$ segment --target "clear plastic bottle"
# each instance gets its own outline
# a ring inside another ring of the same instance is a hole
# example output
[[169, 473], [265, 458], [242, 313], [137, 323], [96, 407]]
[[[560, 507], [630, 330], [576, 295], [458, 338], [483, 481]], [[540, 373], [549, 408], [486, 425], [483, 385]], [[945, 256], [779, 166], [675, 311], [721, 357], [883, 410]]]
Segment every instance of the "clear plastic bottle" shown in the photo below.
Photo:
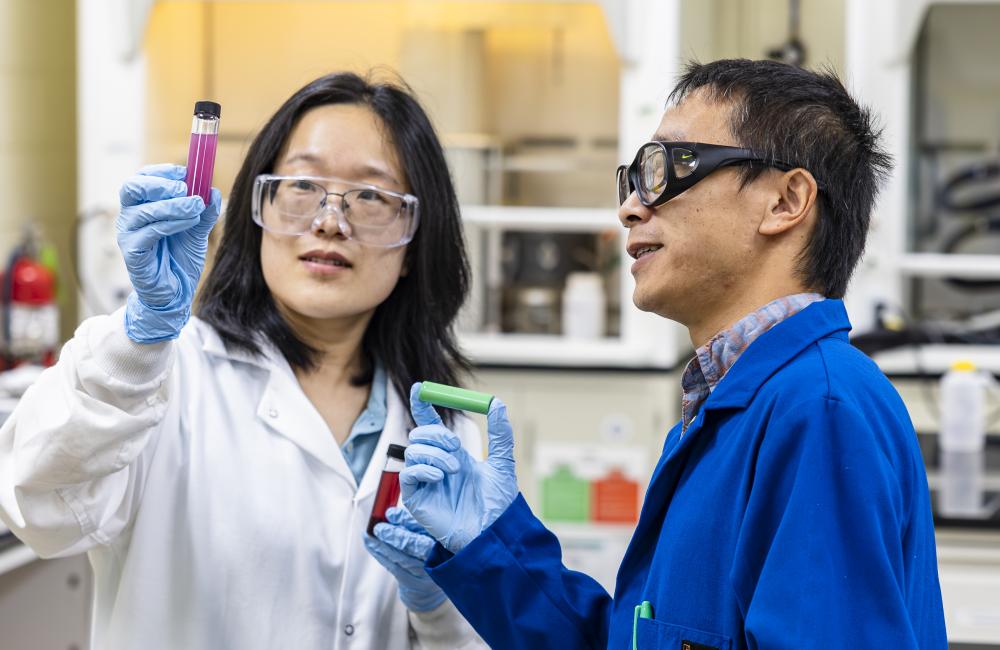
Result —
[[200, 195], [208, 206], [211, 200], [211, 186], [216, 155], [221, 107], [218, 103], [210, 101], [199, 101], [195, 103], [187, 165], [186, 183], [188, 188], [188, 196]]
[[386, 462], [380, 480], [370, 518], [367, 527], [368, 535], [374, 536], [374, 528], [376, 524], [386, 522], [386, 511], [397, 504], [400, 496], [399, 472], [405, 467], [404, 456], [405, 446], [390, 443], [387, 450]]

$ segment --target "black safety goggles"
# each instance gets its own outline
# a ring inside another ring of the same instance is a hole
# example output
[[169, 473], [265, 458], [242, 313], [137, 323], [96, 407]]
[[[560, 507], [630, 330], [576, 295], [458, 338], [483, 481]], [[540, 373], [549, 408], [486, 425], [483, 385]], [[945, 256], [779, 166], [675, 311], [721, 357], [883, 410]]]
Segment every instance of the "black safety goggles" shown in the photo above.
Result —
[[772, 159], [750, 149], [693, 142], [675, 142], [651, 141], [641, 146], [633, 162], [629, 166], [622, 165], [617, 170], [617, 188], [619, 205], [623, 204], [632, 192], [636, 192], [640, 201], [644, 206], [652, 208], [663, 204], [690, 188], [719, 168], [738, 164], [755, 163], [785, 171], [800, 167], [783, 161]]

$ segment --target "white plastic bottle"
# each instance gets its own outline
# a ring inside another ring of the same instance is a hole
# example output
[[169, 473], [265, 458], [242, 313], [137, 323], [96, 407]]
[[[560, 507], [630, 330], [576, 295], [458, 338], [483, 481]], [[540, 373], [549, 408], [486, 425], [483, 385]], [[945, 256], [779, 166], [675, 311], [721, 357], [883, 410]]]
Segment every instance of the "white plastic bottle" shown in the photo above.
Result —
[[985, 402], [990, 380], [969, 361], [957, 361], [940, 381], [940, 429], [939, 433], [940, 461], [940, 487], [938, 510], [941, 515], [952, 517], [981, 517], [984, 493]]
[[940, 448], [946, 451], [982, 452], [985, 442], [985, 399], [989, 381], [976, 367], [972, 361], [956, 361], [949, 371], [945, 373], [940, 382]]
[[605, 335], [605, 299], [601, 274], [588, 272], [573, 272], [568, 275], [562, 298], [562, 332], [565, 337], [583, 339], [598, 339]]

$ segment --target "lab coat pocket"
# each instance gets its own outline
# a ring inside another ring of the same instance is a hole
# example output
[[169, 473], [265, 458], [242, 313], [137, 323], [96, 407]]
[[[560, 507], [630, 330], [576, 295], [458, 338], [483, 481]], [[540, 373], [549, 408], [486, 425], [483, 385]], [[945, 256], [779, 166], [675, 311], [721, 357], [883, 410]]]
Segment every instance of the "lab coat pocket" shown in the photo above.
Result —
[[731, 640], [724, 636], [677, 625], [660, 622], [653, 619], [638, 619], [636, 629], [636, 640], [635, 649], [640, 650], [731, 650]]

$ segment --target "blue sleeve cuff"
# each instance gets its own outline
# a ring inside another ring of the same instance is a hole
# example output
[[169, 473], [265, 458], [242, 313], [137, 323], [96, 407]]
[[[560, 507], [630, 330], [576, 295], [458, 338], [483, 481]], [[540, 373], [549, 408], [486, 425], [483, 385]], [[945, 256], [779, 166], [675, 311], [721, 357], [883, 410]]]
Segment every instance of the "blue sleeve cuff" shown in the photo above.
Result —
[[445, 592], [459, 611], [489, 645], [496, 648], [603, 648], [607, 645], [610, 598], [604, 590], [590, 578], [567, 570], [562, 564], [559, 542], [533, 514], [522, 495], [518, 495], [497, 520], [454, 556], [440, 546], [433, 551], [426, 565], [428, 574]]
[[457, 554], [452, 553], [437, 542], [426, 562], [427, 573], [444, 588], [439, 579], [444, 582], [451, 580], [465, 581], [476, 568], [482, 566], [482, 557], [493, 557], [495, 544], [507, 545], [507, 540], [516, 539], [516, 533], [524, 529], [524, 518], [535, 519], [533, 514], [520, 492], [511, 504], [497, 520]]

